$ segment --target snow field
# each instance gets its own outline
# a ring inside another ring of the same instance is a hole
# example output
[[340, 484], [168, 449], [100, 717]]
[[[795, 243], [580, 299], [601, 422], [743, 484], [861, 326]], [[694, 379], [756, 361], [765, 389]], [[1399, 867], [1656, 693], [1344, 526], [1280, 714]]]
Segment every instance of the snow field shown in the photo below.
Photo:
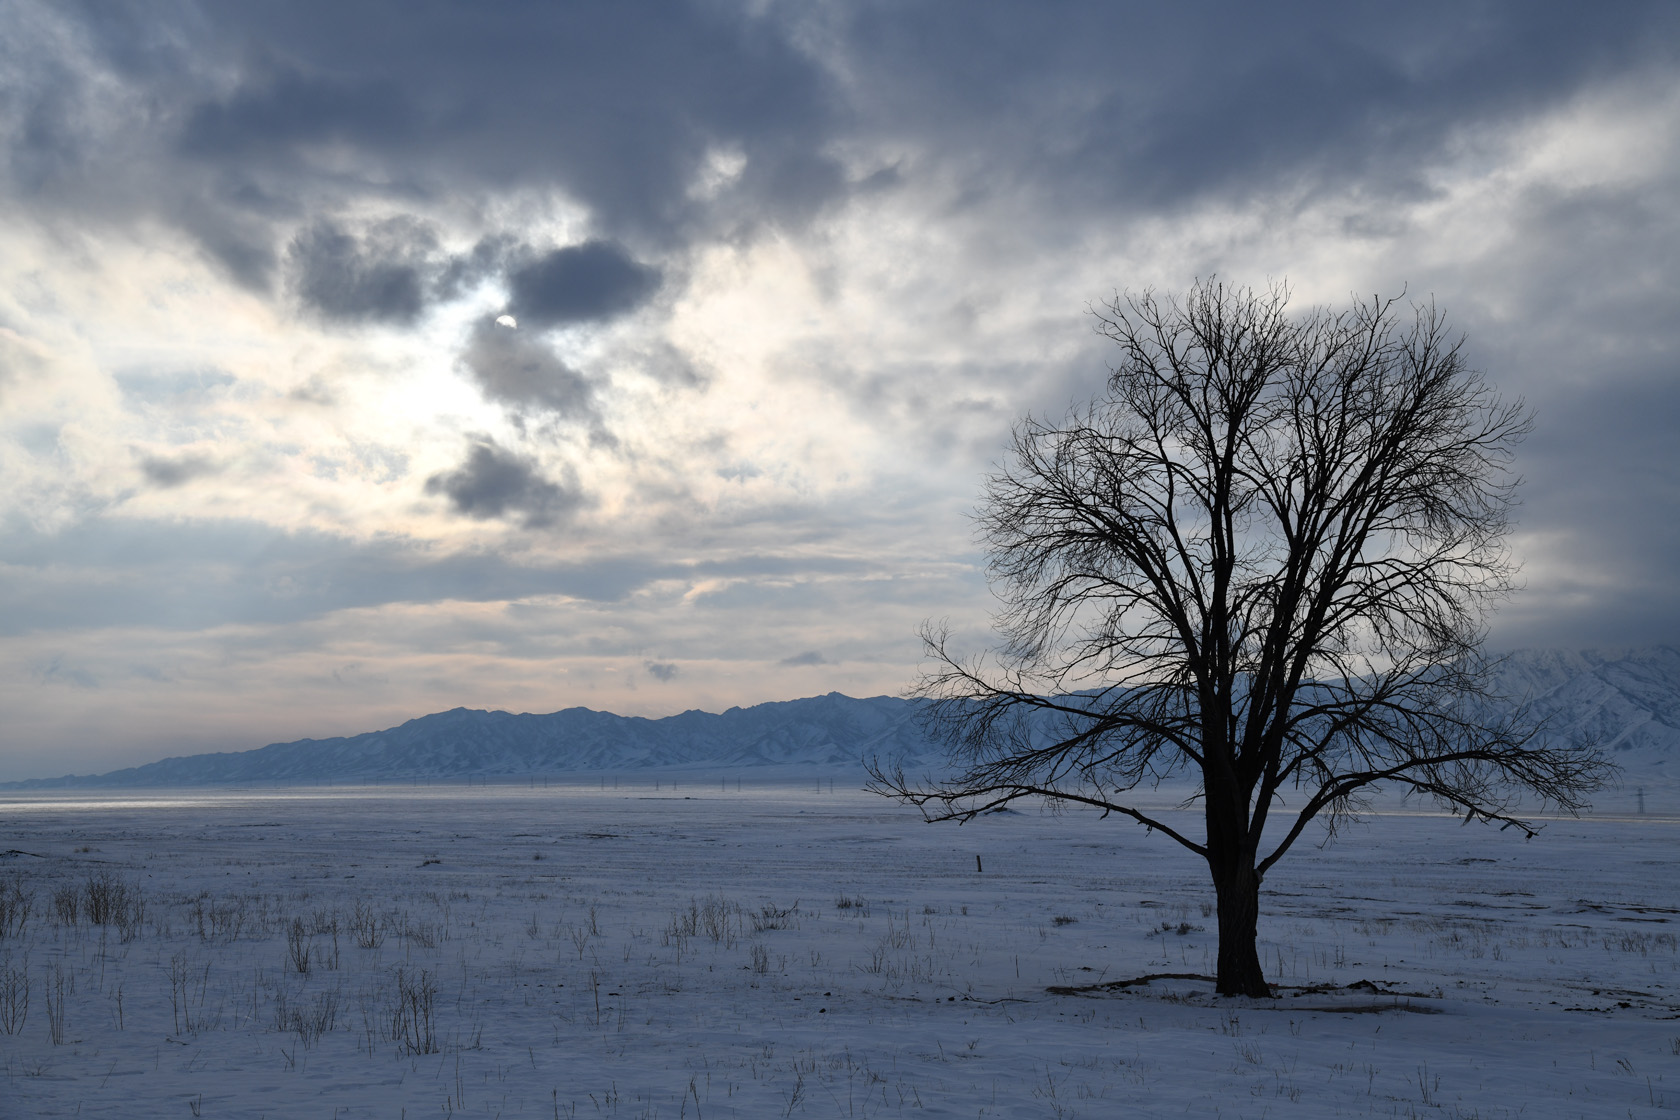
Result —
[[[1654, 819], [1553, 821], [1536, 841], [1428, 815], [1376, 815], [1321, 850], [1305, 845], [1274, 870], [1263, 897], [1262, 950], [1278, 1000], [1220, 1001], [1197, 975], [1212, 972], [1211, 892], [1193, 856], [1114, 818], [1027, 809], [957, 825], [924, 825], [914, 812], [859, 792], [723, 787], [728, 783], [647, 778], [644, 788], [486, 786], [27, 796], [0, 803], [0, 1027], [0, 1116], [504, 1117], [1019, 1116], [1660, 1116], [1680, 1108], [1680, 895], [1671, 859], [1680, 823]], [[1178, 973], [1124, 988], [1110, 982]]]

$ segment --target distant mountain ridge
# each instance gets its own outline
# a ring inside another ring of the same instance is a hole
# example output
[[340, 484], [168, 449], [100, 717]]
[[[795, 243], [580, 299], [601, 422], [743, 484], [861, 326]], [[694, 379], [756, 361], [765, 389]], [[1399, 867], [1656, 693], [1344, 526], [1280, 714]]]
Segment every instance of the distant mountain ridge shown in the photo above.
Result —
[[[936, 763], [942, 752], [922, 734], [914, 718], [923, 702], [883, 696], [861, 699], [833, 694], [711, 713], [694, 710], [658, 719], [622, 716], [579, 707], [542, 715], [458, 708], [413, 719], [399, 726], [347, 737], [279, 743], [248, 751], [176, 757], [111, 773], [2, 783], [6, 789], [155, 787], [464, 778], [507, 778], [564, 773], [678, 769], [809, 769], [855, 771], [872, 755]], [[1680, 652], [1669, 646], [1619, 652], [1539, 650], [1513, 653], [1503, 668], [1504, 691], [1515, 699], [1526, 698], [1558, 735], [1591, 735], [1634, 780], [1680, 779]]]
[[429, 778], [516, 777], [545, 774], [687, 768], [791, 767], [856, 770], [862, 759], [875, 755], [916, 758], [933, 750], [917, 728], [913, 717], [921, 702], [882, 696], [862, 700], [831, 692], [823, 696], [730, 709], [720, 715], [693, 710], [658, 719], [624, 716], [578, 707], [541, 715], [458, 708], [413, 719], [396, 727], [346, 737], [279, 743], [248, 751], [178, 757], [103, 774], [2, 783], [0, 788], [147, 787]]

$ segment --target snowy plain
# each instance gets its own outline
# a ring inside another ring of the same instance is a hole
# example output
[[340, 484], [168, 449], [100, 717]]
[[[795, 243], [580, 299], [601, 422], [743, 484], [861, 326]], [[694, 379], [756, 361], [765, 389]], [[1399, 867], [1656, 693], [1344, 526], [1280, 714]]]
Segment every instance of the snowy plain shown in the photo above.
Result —
[[1305, 841], [1266, 881], [1261, 949], [1277, 1000], [1220, 1000], [1210, 993], [1214, 923], [1204, 871], [1190, 854], [1126, 821], [1026, 807], [959, 825], [925, 825], [915, 812], [823, 777], [777, 785], [706, 774], [545, 783], [18, 794], [0, 805], [0, 1117], [631, 1117], [1119, 1116], [1644, 1117], [1680, 1112], [1680, 880], [1674, 862], [1680, 819], [1629, 815], [1551, 821], [1535, 840], [1423, 812], [1376, 813], [1321, 848]]

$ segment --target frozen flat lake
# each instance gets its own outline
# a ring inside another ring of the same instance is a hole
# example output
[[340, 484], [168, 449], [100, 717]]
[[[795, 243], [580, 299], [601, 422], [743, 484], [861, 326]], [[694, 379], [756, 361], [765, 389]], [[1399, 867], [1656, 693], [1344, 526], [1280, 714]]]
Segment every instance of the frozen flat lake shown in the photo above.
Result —
[[1212, 972], [1213, 926], [1204, 871], [1189, 854], [1125, 821], [1026, 809], [958, 825], [925, 825], [913, 811], [853, 790], [733, 787], [733, 782], [649, 779], [637, 788], [492, 786], [13, 796], [0, 799], [0, 991], [0, 1116], [220, 1117], [1309, 1116], [1647, 1116], [1680, 1110], [1679, 823], [1653, 817], [1552, 822], [1536, 840], [1430, 815], [1376, 815], [1322, 850], [1305, 841], [1268, 879], [1261, 920], [1262, 956], [1282, 997], [1263, 1003], [1217, 1000], [1200, 980], [1168, 979], [1117, 990], [1089, 986], [1148, 974]]

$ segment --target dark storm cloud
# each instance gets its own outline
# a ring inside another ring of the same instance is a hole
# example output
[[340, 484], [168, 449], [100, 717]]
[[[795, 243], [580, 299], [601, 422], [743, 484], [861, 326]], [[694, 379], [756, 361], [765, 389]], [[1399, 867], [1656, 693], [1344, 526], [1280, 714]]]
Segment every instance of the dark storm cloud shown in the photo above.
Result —
[[1537, 403], [1537, 428], [1519, 458], [1526, 476], [1518, 518], [1520, 530], [1535, 534], [1542, 545], [1529, 557], [1533, 590], [1520, 594], [1496, 617], [1494, 636], [1503, 647], [1558, 646], [1572, 648], [1673, 643], [1680, 634], [1680, 482], [1674, 446], [1674, 417], [1680, 417], [1680, 369], [1672, 359], [1618, 376], [1612, 393], [1593, 383], [1546, 391]]
[[322, 220], [297, 235], [288, 248], [287, 259], [292, 287], [302, 303], [330, 320], [412, 323], [426, 306], [429, 257], [435, 255], [438, 241], [430, 228], [421, 222], [400, 219], [380, 222], [360, 237]]
[[91, 138], [77, 119], [82, 107], [81, 76], [61, 64], [44, 65], [31, 76], [27, 99], [11, 106], [9, 135], [6, 153], [8, 170], [14, 181], [27, 193], [59, 180], [77, 175], [94, 154], [88, 150]]
[[[504, 272], [510, 259], [534, 257], [535, 253], [506, 232], [484, 236], [468, 252], [453, 255], [443, 252], [436, 229], [426, 221], [408, 216], [384, 219], [353, 229], [323, 218], [294, 236], [286, 253], [288, 287], [301, 304], [325, 319], [344, 323], [377, 322], [410, 325], [435, 302], [458, 298], [473, 285]], [[628, 276], [605, 269], [585, 273], [573, 281], [599, 286], [590, 290], [596, 302], [612, 312], [627, 307], [626, 299], [635, 300], [637, 282], [657, 281], [658, 271], [624, 258]], [[538, 292], [554, 302], [561, 295]], [[573, 314], [574, 320], [598, 316]], [[578, 295], [580, 306], [590, 297]]]
[[[718, 3], [461, 5], [445, 2], [344, 4], [306, 1], [294, 4], [239, 3], [175, 12], [167, 33], [109, 37], [96, 30], [124, 20], [145, 27], [138, 3], [80, 8], [97, 56], [158, 103], [145, 122], [160, 160], [209, 174], [194, 191], [218, 216], [199, 207], [181, 215], [218, 255], [254, 266], [240, 221], [273, 212], [207, 185], [225, 178], [248, 181], [268, 196], [303, 201], [320, 185], [339, 195], [358, 189], [432, 195], [444, 191], [558, 186], [588, 207], [598, 227], [613, 234], [678, 239], [704, 210], [689, 190], [708, 153], [721, 146], [742, 152], [748, 163], [729, 193], [736, 212], [774, 220], [808, 214], [846, 188], [826, 150], [839, 110], [827, 73], [794, 45], [776, 19]], [[27, 109], [36, 133], [73, 153], [89, 132], [71, 109], [86, 80], [72, 73], [55, 86], [38, 79]], [[76, 172], [77, 159], [41, 153], [35, 183]], [[169, 176], [169, 191], [179, 195], [189, 178]]]
[[486, 320], [476, 323], [459, 361], [488, 398], [516, 409], [545, 409], [568, 419], [583, 420], [599, 426], [594, 387], [588, 379], [562, 362], [539, 337]]
[[1566, 98], [1590, 81], [1646, 64], [1671, 64], [1680, 8], [1658, 2], [1589, 7], [1562, 2], [1327, 6], [1316, 4], [1127, 5], [1059, 1], [1035, 5], [1030, 13], [1000, 0], [975, 4], [861, 5], [841, 9], [837, 42], [854, 74], [859, 115], [883, 135], [911, 135], [974, 167], [974, 194], [1028, 186], [1084, 208], [1176, 207], [1217, 192], [1249, 197], [1282, 182], [1297, 190], [1360, 179], [1380, 194], [1420, 192], [1419, 168], [1469, 126], [1504, 123]]
[[[23, 41], [0, 103], [12, 187], [37, 205], [168, 220], [190, 233], [243, 284], [264, 289], [293, 234], [361, 199], [426, 201], [490, 191], [559, 188], [586, 206], [594, 230], [664, 256], [693, 241], [767, 223], [799, 223], [850, 194], [951, 171], [978, 197], [1023, 189], [1056, 199], [1061, 227], [1183, 205], [1216, 192], [1245, 198], [1283, 183], [1298, 191], [1357, 179], [1378, 196], [1424, 191], [1417, 169], [1479, 125], [1500, 125], [1566, 99], [1597, 78], [1673, 62], [1680, 7], [1659, 0], [1592, 5], [1537, 2], [1326, 7], [1320, 4], [1125, 5], [1075, 2], [777, 5], [713, 2], [464, 5], [446, 2], [147, 4], [116, 2], [45, 8], [79, 32]], [[517, 285], [534, 316], [589, 317], [604, 310], [538, 269]], [[406, 315], [415, 295], [400, 267], [352, 281], [347, 291], [380, 315]], [[910, 151], [848, 183], [832, 152]], [[719, 151], [741, 157], [740, 175], [709, 194], [695, 185]]]
[[513, 270], [508, 277], [511, 299], [510, 310], [522, 326], [548, 326], [612, 318], [636, 308], [656, 290], [660, 282], [659, 270], [640, 264], [616, 243], [598, 240], [557, 249]]
[[778, 664], [788, 667], [813, 667], [831, 664], [820, 652], [813, 650], [808, 650], [783, 659]]
[[488, 438], [473, 442], [465, 462], [455, 470], [434, 475], [425, 482], [425, 493], [446, 495], [456, 512], [478, 520], [519, 516], [525, 528], [548, 528], [572, 514], [582, 503], [582, 495], [575, 487], [565, 488], [543, 477], [536, 462], [504, 449]]
[[675, 663], [660, 662], [647, 659], [644, 663], [644, 669], [652, 676], [662, 682], [668, 682], [676, 678], [679, 672], [679, 668]]
[[468, 253], [452, 257], [442, 253], [437, 233], [429, 223], [410, 217], [383, 219], [356, 232], [324, 218], [297, 234], [288, 247], [286, 263], [290, 288], [302, 304], [331, 321], [413, 323], [432, 301], [451, 298], [488, 276], [505, 273], [510, 311], [523, 327], [536, 328], [609, 320], [638, 308], [657, 291], [662, 279], [659, 269], [637, 261], [617, 242], [594, 240], [545, 252], [535, 252], [505, 233], [484, 238]]
[[306, 144], [318, 144], [331, 141], [388, 146], [410, 140], [418, 128], [416, 106], [406, 92], [392, 81], [365, 81], [302, 73], [289, 65], [271, 72], [250, 74], [243, 85], [228, 96], [202, 102], [190, 111], [180, 134], [180, 150], [192, 156], [215, 159], [261, 157]]

